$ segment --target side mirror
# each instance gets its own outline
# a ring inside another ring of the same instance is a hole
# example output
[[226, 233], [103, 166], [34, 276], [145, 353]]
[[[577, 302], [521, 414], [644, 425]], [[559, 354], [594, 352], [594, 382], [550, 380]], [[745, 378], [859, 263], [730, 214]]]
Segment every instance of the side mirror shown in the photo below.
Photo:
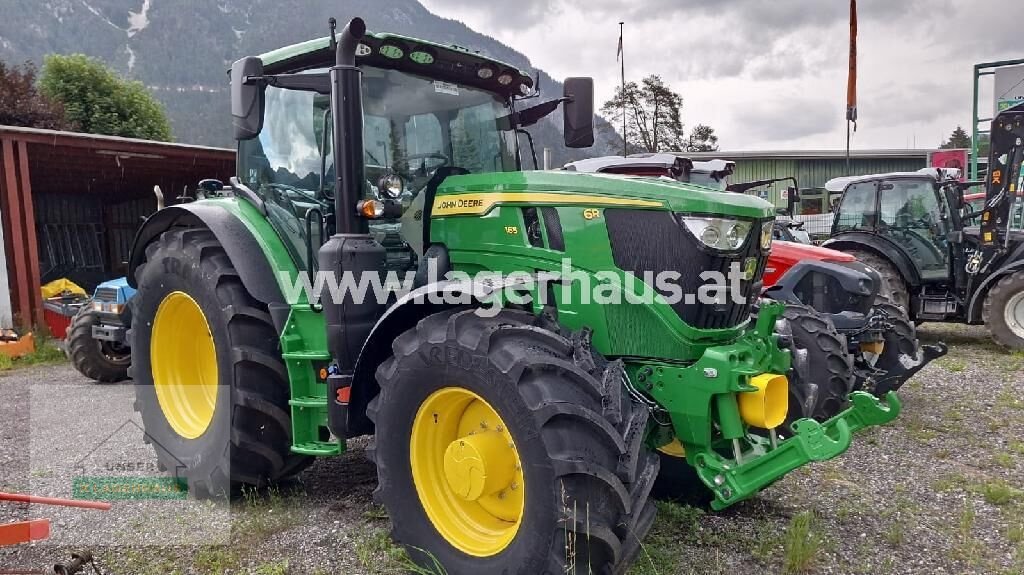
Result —
[[593, 79], [586, 77], [572, 77], [566, 79], [564, 85], [564, 96], [569, 99], [564, 103], [564, 142], [566, 147], [573, 148], [586, 148], [594, 145], [594, 92]]
[[262, 60], [256, 57], [245, 57], [235, 62], [231, 69], [231, 93], [232, 121], [235, 140], [247, 140], [256, 137], [261, 131], [264, 119], [265, 89], [260, 83], [246, 83], [246, 77], [263, 76], [263, 65]]

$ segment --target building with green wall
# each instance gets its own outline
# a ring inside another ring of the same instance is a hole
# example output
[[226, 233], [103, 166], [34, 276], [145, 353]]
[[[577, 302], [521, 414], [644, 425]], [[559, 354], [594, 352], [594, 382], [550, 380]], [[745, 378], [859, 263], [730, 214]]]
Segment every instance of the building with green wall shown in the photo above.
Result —
[[[927, 167], [930, 150], [855, 150], [851, 151], [849, 171], [844, 150], [760, 151], [678, 153], [695, 161], [717, 159], [736, 161], [736, 170], [731, 181], [740, 182], [789, 177], [796, 177], [801, 191], [801, 204], [799, 213], [820, 213], [827, 211], [828, 199], [823, 189], [826, 182], [835, 177], [893, 172], [912, 171]], [[787, 183], [780, 183], [765, 189], [763, 196], [780, 207], [785, 207], [787, 203], [784, 192]]]

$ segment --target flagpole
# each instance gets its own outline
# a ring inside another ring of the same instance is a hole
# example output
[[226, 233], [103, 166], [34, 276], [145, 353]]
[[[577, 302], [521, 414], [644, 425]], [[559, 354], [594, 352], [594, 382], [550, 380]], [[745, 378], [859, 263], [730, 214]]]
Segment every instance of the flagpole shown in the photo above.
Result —
[[624, 22], [619, 22], [620, 27], [619, 50], [618, 50], [621, 68], [621, 84], [622, 106], [623, 136], [623, 155], [625, 158], [628, 154], [627, 133], [627, 122], [626, 113], [627, 105], [625, 87], [624, 54], [623, 41], [623, 36]]
[[851, 122], [855, 131], [858, 117], [857, 110], [857, 41], [858, 31], [857, 8], [856, 0], [850, 0], [850, 43], [847, 97], [846, 128], [846, 174], [851, 176], [851, 159], [850, 155], [851, 135]]

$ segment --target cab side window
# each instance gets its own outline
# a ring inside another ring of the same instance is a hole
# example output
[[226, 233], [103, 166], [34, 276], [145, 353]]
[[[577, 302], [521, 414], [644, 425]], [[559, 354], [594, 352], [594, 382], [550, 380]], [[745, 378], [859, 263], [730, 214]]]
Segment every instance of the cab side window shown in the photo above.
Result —
[[878, 181], [852, 183], [846, 190], [840, 202], [835, 221], [833, 233], [855, 230], [874, 230], [878, 222], [878, 215], [876, 205], [876, 200]]

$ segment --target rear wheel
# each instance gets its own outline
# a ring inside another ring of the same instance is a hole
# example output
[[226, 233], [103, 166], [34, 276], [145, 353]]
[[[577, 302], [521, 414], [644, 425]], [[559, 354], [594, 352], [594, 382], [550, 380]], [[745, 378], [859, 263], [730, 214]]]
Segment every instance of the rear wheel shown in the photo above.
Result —
[[100, 313], [84, 306], [74, 317], [68, 329], [65, 343], [68, 356], [75, 368], [81, 373], [92, 380], [103, 383], [117, 382], [127, 379], [129, 365], [131, 361], [131, 352], [128, 345], [94, 339], [92, 332], [93, 325], [101, 325]]
[[278, 338], [266, 307], [247, 292], [225, 252], [213, 234], [204, 228], [168, 231], [146, 249], [146, 262], [135, 271], [138, 291], [133, 299], [134, 319], [129, 339], [135, 354], [131, 369], [136, 391], [135, 409], [141, 413], [147, 440], [153, 444], [161, 467], [187, 480], [191, 491], [198, 496], [223, 496], [241, 484], [260, 486], [287, 478], [308, 465], [313, 459], [290, 453], [291, 433], [286, 371], [278, 350]]
[[554, 326], [540, 327], [536, 317], [526, 312], [504, 311], [494, 318], [482, 318], [472, 310], [449, 310], [428, 317], [393, 342], [394, 355], [376, 371], [381, 390], [367, 411], [377, 428], [373, 453], [380, 483], [375, 495], [393, 517], [393, 535], [423, 567], [431, 568], [435, 560], [449, 573], [622, 573], [630, 565], [654, 519], [655, 507], [647, 498], [658, 469], [658, 459], [642, 447], [649, 412], [631, 401], [622, 384], [622, 363], [608, 362], [590, 349], [588, 332], [564, 336]]
[[1017, 271], [1000, 279], [987, 295], [983, 305], [983, 321], [987, 326], [994, 341], [1007, 348], [1019, 350], [1024, 349], [1024, 271]]
[[872, 252], [857, 250], [846, 250], [849, 254], [855, 256], [858, 261], [876, 270], [881, 278], [879, 289], [879, 296], [903, 308], [908, 315], [910, 311], [910, 300], [908, 288], [899, 271], [889, 260]]
[[789, 376], [789, 410], [784, 427], [788, 429], [789, 424], [801, 418], [809, 418], [824, 421], [839, 413], [848, 403], [848, 396], [853, 390], [854, 379], [852, 358], [848, 352], [846, 340], [836, 329], [830, 320], [810, 307], [796, 304], [787, 304], [783, 314], [777, 324], [776, 332], [791, 339], [792, 364]]

